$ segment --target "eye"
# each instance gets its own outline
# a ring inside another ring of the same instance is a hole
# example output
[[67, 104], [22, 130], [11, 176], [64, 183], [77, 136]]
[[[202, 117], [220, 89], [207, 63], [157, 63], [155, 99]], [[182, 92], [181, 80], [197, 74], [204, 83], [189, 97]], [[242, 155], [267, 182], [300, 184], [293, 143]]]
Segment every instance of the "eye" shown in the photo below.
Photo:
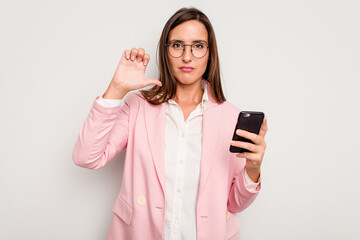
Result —
[[198, 50], [205, 48], [205, 44], [201, 43], [196, 43], [194, 46], [195, 49], [200, 49]]
[[176, 49], [181, 48], [182, 48], [182, 44], [180, 43], [174, 43], [173, 42], [172, 47]]

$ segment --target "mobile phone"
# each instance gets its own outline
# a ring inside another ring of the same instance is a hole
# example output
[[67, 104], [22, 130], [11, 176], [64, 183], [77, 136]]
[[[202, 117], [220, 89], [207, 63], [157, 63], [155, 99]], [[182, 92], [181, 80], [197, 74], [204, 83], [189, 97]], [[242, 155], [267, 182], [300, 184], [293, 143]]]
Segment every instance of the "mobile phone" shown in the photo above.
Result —
[[[232, 140], [237, 141], [241, 141], [253, 143], [251, 140], [247, 139], [236, 134], [236, 130], [239, 129], [245, 130], [256, 134], [260, 134], [259, 133], [264, 117], [264, 113], [262, 112], [246, 111], [241, 111], [239, 114], [237, 124], [235, 128]], [[235, 153], [251, 152], [249, 150], [230, 145], [230, 152]]]

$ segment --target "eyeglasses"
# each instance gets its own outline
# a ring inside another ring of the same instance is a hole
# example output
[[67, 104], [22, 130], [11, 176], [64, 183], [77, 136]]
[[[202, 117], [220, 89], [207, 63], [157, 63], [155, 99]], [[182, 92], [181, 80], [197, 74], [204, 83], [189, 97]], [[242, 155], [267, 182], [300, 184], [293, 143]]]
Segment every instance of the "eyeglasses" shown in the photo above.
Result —
[[175, 42], [171, 42], [165, 45], [168, 49], [170, 55], [175, 58], [178, 58], [182, 56], [185, 50], [185, 46], [191, 46], [191, 51], [192, 55], [196, 58], [201, 58], [205, 56], [209, 48], [206, 42], [196, 42], [192, 44], [185, 44], [181, 42], [177, 41], [173, 41]]

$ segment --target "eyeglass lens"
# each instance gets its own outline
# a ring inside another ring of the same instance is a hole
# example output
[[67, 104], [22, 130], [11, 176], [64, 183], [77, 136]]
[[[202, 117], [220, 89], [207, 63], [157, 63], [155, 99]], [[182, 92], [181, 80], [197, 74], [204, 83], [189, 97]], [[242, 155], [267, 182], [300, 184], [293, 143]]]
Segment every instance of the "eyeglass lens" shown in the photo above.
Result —
[[201, 42], [195, 43], [194, 43], [191, 45], [185, 44], [187, 45], [178, 42], [174, 42], [169, 44], [169, 51], [170, 55], [176, 58], [177, 58], [182, 56], [185, 50], [185, 46], [191, 46], [191, 51], [194, 57], [199, 58], [203, 57], [206, 55], [208, 48], [206, 44]]

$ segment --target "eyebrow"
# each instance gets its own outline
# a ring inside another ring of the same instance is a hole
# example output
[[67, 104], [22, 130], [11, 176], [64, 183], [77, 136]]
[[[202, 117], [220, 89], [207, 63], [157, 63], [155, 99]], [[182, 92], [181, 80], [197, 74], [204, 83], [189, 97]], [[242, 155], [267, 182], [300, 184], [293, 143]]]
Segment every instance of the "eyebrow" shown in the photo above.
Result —
[[[192, 41], [192, 43], [201, 42], [203, 42], [207, 43], [207, 41], [203, 40], [196, 40]], [[172, 40], [168, 42], [179, 42], [184, 43], [184, 41], [175, 39]]]

